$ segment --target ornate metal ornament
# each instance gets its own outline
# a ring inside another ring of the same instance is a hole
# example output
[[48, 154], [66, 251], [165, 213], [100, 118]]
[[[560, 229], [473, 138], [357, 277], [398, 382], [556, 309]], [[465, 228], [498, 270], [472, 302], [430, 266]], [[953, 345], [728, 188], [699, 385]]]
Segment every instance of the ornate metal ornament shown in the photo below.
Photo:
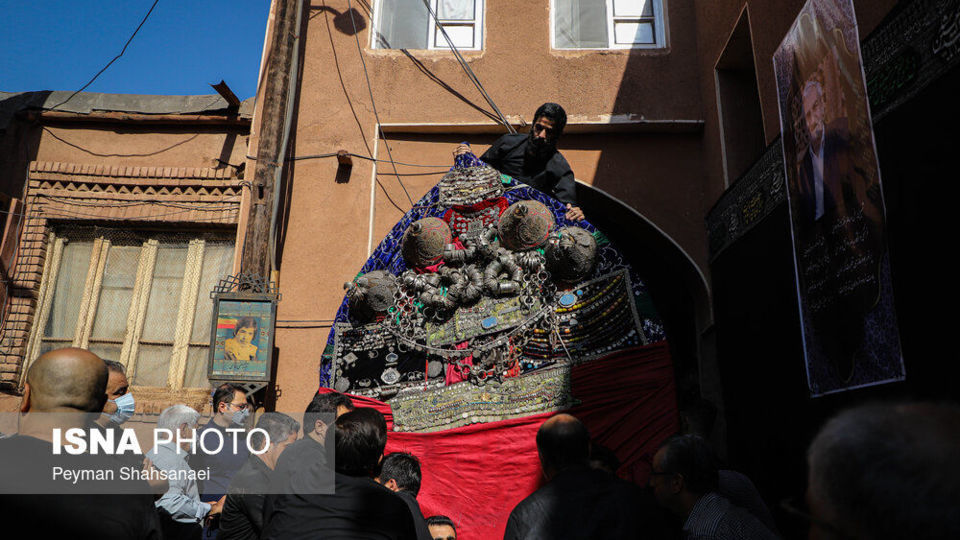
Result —
[[591, 272], [595, 263], [596, 249], [596, 241], [592, 234], [579, 227], [572, 226], [561, 229], [551, 234], [544, 249], [547, 268], [557, 280], [567, 283], [574, 283], [587, 277]]
[[438, 185], [440, 193], [439, 202], [442, 206], [451, 206], [470, 205], [498, 197], [503, 193], [503, 189], [500, 172], [491, 167], [478, 167], [456, 168], [445, 175]]
[[[429, 430], [568, 408], [572, 402], [567, 381], [572, 366], [624, 349], [663, 338], [663, 331], [642, 284], [634, 280], [620, 253], [585, 220], [575, 226], [564, 218], [564, 205], [532, 188], [516, 184], [492, 170], [463, 168], [452, 171], [395, 226], [349, 287], [321, 365], [321, 383], [336, 389], [391, 402], [399, 430]], [[568, 225], [551, 236], [558, 223]]]
[[372, 320], [376, 315], [383, 314], [394, 304], [394, 298], [397, 288], [396, 277], [386, 271], [373, 271], [359, 276], [351, 282], [345, 283], [344, 287], [347, 291], [347, 296], [354, 314], [359, 319], [366, 321]]
[[248, 273], [240, 273], [235, 275], [229, 275], [221, 279], [210, 294], [211, 299], [217, 294], [232, 293], [255, 294], [264, 294], [273, 296], [279, 301], [282, 297], [275, 283], [261, 276]]
[[537, 201], [528, 200], [514, 203], [501, 215], [498, 227], [499, 235], [504, 246], [511, 250], [518, 251], [528, 250], [541, 246], [547, 239], [555, 224], [555, 220], [553, 215], [544, 204]]
[[427, 432], [436, 431], [482, 422], [497, 421], [550, 411], [564, 410], [578, 403], [571, 394], [569, 370], [560, 367], [537, 372], [524, 377], [509, 379], [501, 383], [493, 383], [482, 386], [463, 384], [452, 386], [432, 386], [425, 390], [398, 396], [391, 401], [394, 417], [394, 430]]
[[422, 219], [412, 224], [404, 234], [402, 242], [402, 251], [404, 258], [411, 267], [426, 267], [440, 262], [444, 252], [444, 247], [452, 242], [452, 238], [450, 228], [443, 220], [431, 217]]

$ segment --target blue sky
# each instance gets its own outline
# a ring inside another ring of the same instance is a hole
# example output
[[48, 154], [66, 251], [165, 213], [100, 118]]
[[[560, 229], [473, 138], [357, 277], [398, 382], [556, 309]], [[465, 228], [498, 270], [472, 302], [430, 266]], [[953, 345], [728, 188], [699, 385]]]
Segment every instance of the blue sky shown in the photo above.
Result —
[[[92, 92], [179, 95], [216, 93], [209, 85], [224, 79], [240, 100], [254, 96], [270, 0], [159, 0], [157, 6], [123, 55], [85, 91]], [[152, 5], [152, 0], [0, 0], [0, 18], [5, 22], [0, 37], [0, 91], [62, 90], [71, 91], [79, 89], [118, 53]]]

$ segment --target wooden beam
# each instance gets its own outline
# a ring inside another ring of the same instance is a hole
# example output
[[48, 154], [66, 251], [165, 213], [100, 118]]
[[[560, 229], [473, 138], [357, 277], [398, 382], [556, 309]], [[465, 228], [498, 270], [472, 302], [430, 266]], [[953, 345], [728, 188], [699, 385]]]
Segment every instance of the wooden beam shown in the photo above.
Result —
[[231, 108], [239, 108], [241, 102], [238, 98], [222, 79], [219, 84], [210, 86], [215, 90], [225, 99]]
[[93, 112], [85, 114], [61, 111], [26, 111], [17, 115], [30, 121], [53, 122], [121, 123], [168, 125], [220, 125], [249, 127], [251, 123], [251, 118], [234, 115], [172, 114], [151, 114], [116, 112]]
[[289, 81], [295, 35], [301, 30], [296, 27], [297, 3], [304, 0], [274, 0], [276, 6], [275, 25], [272, 34], [270, 51], [264, 71], [264, 78], [259, 87], [263, 89], [258, 98], [263, 100], [262, 112], [258, 119], [257, 148], [248, 150], [249, 154], [256, 156], [256, 164], [251, 184], [249, 214], [244, 235], [241, 260], [241, 271], [268, 278], [270, 273], [269, 241], [271, 216], [276, 195], [274, 181], [275, 173], [284, 157], [280, 155], [284, 129], [290, 129], [285, 124], [285, 110], [287, 93], [293, 90], [294, 81]]

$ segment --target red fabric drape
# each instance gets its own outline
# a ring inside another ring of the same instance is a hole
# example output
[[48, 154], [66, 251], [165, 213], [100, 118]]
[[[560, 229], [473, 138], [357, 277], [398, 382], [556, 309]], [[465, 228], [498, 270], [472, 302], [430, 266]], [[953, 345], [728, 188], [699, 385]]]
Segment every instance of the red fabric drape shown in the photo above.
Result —
[[[416, 455], [422, 463], [422, 484], [418, 499], [425, 516], [440, 514], [449, 516], [457, 525], [459, 539], [501, 539], [508, 516], [515, 505], [539, 487], [541, 475], [535, 439], [537, 429], [553, 412], [538, 415], [429, 433], [389, 432], [386, 453], [404, 451]], [[651, 345], [618, 352], [572, 368], [572, 394], [581, 403], [568, 411], [584, 422], [594, 440], [614, 451], [623, 464], [617, 474], [640, 484], [647, 482], [650, 458], [661, 441], [678, 430], [678, 418], [673, 371], [666, 341]], [[351, 395], [355, 405], [377, 408], [387, 416], [388, 429], [392, 429], [392, 414], [387, 403]]]

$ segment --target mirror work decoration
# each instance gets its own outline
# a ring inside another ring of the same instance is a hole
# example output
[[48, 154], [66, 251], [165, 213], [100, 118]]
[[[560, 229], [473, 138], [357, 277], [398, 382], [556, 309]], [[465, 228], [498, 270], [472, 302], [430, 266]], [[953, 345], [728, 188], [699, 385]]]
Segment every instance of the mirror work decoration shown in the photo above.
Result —
[[471, 155], [457, 157], [457, 165], [398, 222], [353, 280], [349, 281], [320, 367], [320, 385], [390, 403], [394, 413], [394, 431], [435, 431], [569, 408], [578, 402], [570, 391], [570, 367], [622, 350], [664, 340], [663, 327], [646, 289], [617, 248], [587, 221], [567, 221], [564, 204], [491, 168]]

